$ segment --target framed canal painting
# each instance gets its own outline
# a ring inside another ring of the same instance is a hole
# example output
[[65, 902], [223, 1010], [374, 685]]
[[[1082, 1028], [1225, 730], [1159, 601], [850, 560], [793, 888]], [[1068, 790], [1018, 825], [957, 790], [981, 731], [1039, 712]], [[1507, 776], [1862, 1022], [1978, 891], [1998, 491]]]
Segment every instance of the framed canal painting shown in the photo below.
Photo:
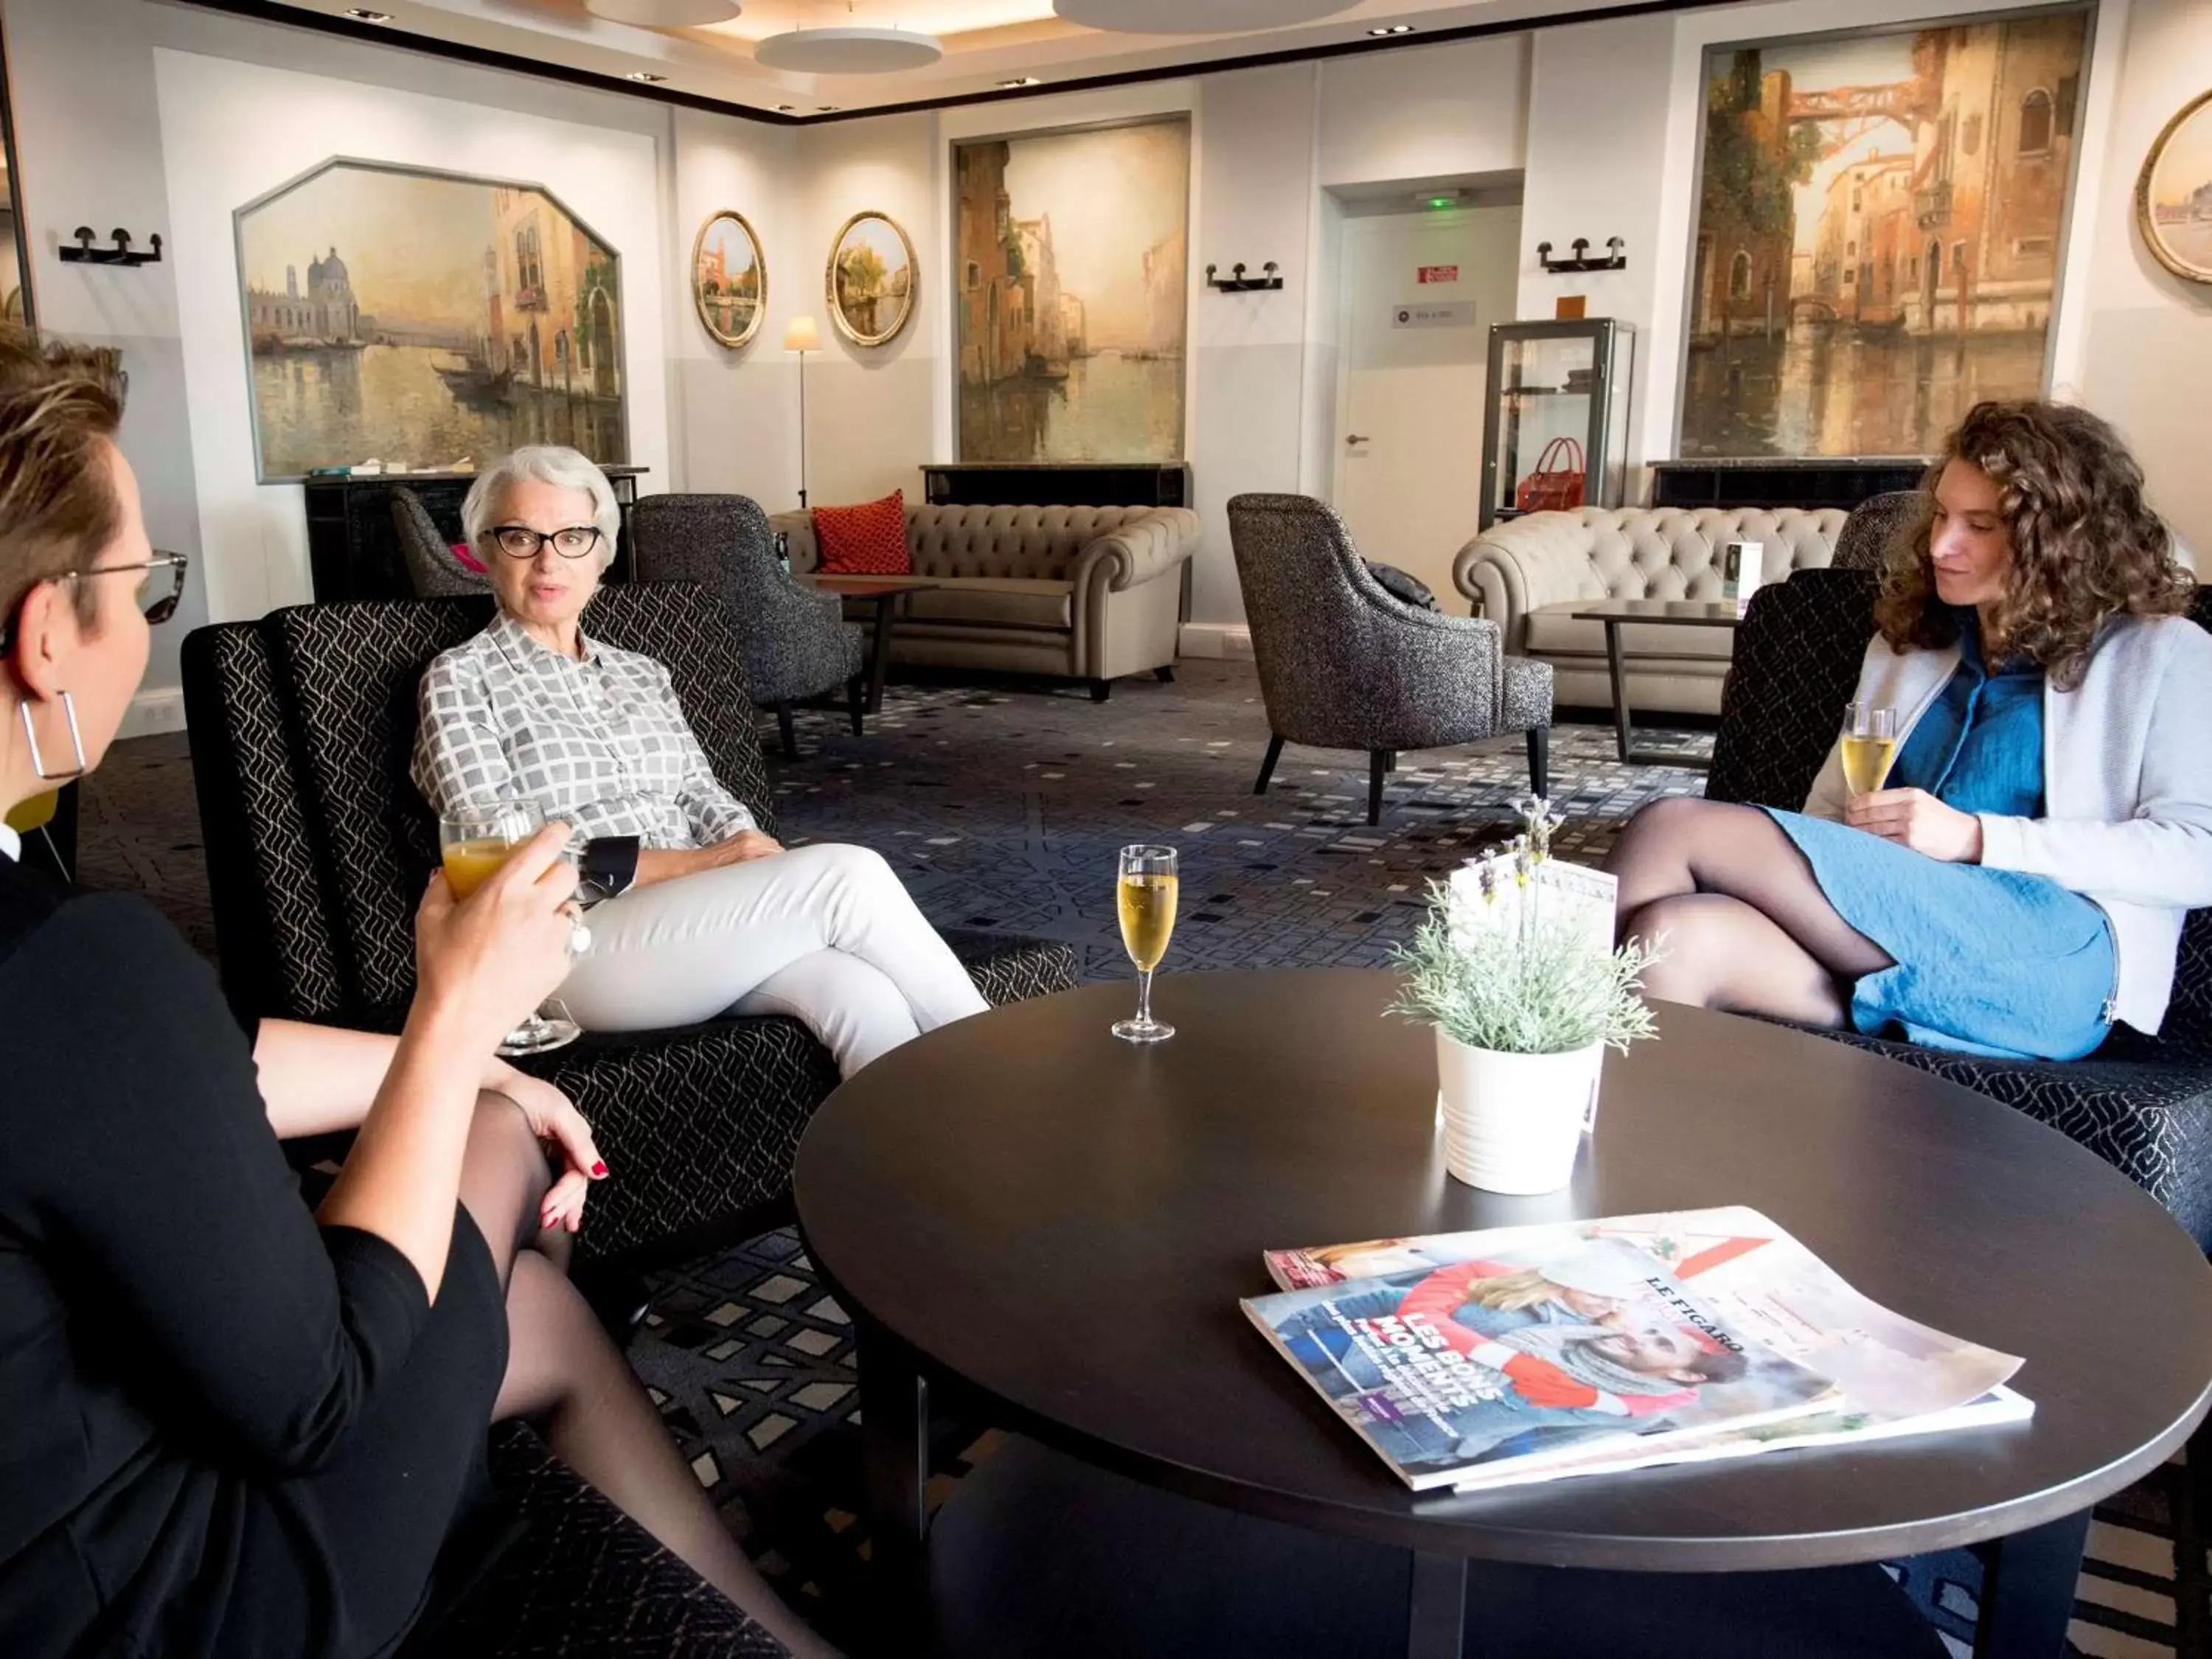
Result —
[[882, 346], [896, 337], [912, 318], [915, 296], [916, 262], [913, 246], [904, 230], [886, 215], [871, 210], [854, 214], [838, 229], [825, 270], [825, 302], [835, 325], [848, 340], [862, 346]]
[[234, 224], [261, 480], [288, 481], [318, 469], [378, 460], [417, 471], [474, 467], [526, 442], [568, 443], [603, 464], [626, 462], [619, 256], [542, 186], [335, 158], [236, 210]]
[[2204, 92], [2177, 112], [2153, 144], [2139, 175], [2136, 200], [2138, 228], [2153, 255], [2172, 274], [2193, 283], [2212, 284], [2212, 91]]
[[2042, 394], [2071, 192], [2091, 8], [2075, 7], [1711, 48], [1705, 61], [1706, 98], [1679, 425], [1682, 456], [1930, 455], [1974, 402]]
[[703, 325], [718, 343], [733, 349], [747, 344], [757, 333], [764, 316], [767, 289], [764, 256], [754, 230], [742, 215], [726, 210], [714, 214], [702, 228], [694, 243], [691, 280], [695, 306]]
[[1190, 128], [1187, 116], [960, 143], [954, 147], [954, 303], [958, 367], [958, 459], [965, 463], [1176, 461], [1184, 453]]

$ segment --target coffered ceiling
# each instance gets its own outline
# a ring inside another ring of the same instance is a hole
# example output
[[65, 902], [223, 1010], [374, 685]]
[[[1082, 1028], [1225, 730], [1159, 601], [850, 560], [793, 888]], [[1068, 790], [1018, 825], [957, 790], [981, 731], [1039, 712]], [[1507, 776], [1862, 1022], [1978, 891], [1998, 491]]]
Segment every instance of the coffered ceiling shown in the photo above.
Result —
[[[868, 111], [911, 104], [1025, 95], [1098, 80], [1171, 74], [1251, 58], [1416, 46], [1471, 28], [1489, 30], [1531, 21], [1684, 8], [1685, 0], [1358, 0], [1319, 21], [1152, 35], [1085, 27], [1057, 15], [1050, 0], [744, 0], [737, 16], [701, 27], [653, 28], [592, 15], [582, 0], [198, 0], [220, 8], [283, 16], [477, 55], [525, 59], [562, 73], [633, 82], [641, 91], [708, 100], [785, 120], [836, 120]], [[773, 70], [755, 60], [761, 42], [791, 31], [836, 28], [891, 29], [936, 38], [943, 51], [937, 62], [888, 74], [840, 75]], [[1312, 17], [1315, 0], [1191, 0], [1175, 7], [1137, 0], [1140, 12], [1154, 19]], [[1086, 15], [1115, 14], [1115, 0], [1072, 0]], [[635, 0], [619, 9], [630, 16], [653, 0]]]

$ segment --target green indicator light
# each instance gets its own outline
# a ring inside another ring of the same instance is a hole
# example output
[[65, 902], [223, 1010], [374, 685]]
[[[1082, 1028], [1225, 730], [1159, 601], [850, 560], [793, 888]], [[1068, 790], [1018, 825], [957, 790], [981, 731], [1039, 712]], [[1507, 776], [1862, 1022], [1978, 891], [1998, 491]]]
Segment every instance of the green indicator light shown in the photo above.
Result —
[[1443, 197], [1431, 198], [1428, 205], [1432, 209], [1447, 209], [1456, 205], [1454, 198]]

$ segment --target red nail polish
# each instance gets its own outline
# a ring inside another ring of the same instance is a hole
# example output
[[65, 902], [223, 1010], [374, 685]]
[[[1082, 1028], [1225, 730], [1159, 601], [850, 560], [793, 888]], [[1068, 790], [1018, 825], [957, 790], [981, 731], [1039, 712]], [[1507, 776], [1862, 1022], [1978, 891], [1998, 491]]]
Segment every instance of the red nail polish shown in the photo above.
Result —
[[591, 1173], [594, 1178], [605, 1178], [608, 1174], [608, 1167], [603, 1160], [594, 1162], [591, 1168]]

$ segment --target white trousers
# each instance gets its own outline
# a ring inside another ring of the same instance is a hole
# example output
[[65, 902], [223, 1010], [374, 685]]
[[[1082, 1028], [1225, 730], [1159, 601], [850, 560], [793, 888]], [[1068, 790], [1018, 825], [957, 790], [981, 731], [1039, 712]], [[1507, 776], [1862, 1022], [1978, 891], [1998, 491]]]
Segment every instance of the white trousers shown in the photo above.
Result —
[[724, 1012], [787, 1014], [797, 1018], [830, 1048], [844, 1078], [922, 1031], [986, 1010], [987, 1005], [958, 960], [920, 913], [897, 877], [878, 854], [852, 845], [811, 845], [633, 890], [589, 910], [590, 945], [556, 995], [584, 1029], [612, 1031], [648, 1030], [698, 1022]]

